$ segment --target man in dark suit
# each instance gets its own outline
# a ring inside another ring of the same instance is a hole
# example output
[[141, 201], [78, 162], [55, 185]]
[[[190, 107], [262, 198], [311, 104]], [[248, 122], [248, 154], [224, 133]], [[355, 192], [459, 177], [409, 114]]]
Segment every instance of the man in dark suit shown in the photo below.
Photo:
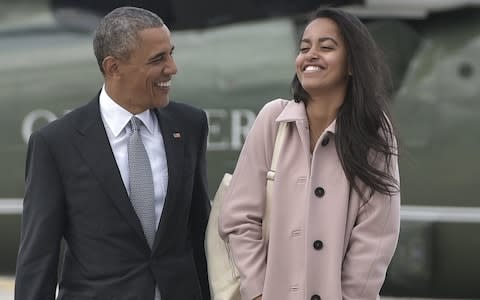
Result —
[[[203, 241], [210, 207], [206, 183], [206, 142], [208, 127], [205, 112], [189, 106], [169, 101], [170, 82], [177, 69], [172, 56], [173, 48], [169, 30], [158, 16], [146, 10], [124, 6], [115, 10], [103, 18], [95, 33], [94, 44], [95, 54], [105, 80], [102, 90], [92, 101], [32, 134], [28, 146], [25, 193], [21, 240], [17, 263], [15, 300], [54, 299], [61, 240], [65, 240], [65, 250], [59, 283], [58, 299], [135, 300], [173, 300], [210, 299]], [[139, 172], [139, 157], [145, 158]]]

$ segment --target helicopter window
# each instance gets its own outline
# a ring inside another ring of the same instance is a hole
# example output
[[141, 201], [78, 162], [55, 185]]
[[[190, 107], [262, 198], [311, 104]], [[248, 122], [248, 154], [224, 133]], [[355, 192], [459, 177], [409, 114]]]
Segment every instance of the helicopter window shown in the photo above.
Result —
[[409, 64], [417, 50], [421, 40], [420, 34], [416, 31], [408, 24], [404, 22], [396, 20], [372, 20], [366, 24], [377, 44], [383, 51], [391, 72], [391, 76], [393, 88], [392, 92], [395, 92], [400, 87]]
[[467, 79], [472, 77], [474, 73], [474, 68], [472, 64], [467, 62], [462, 62], [458, 67], [458, 75], [463, 78]]

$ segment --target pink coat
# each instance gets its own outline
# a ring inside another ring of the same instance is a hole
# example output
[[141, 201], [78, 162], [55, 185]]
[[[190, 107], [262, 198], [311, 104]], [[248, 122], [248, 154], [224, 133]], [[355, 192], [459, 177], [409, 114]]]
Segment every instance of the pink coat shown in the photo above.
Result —
[[[263, 300], [294, 300], [317, 299], [327, 300], [376, 299], [385, 277], [387, 267], [394, 253], [399, 233], [400, 195], [388, 196], [375, 193], [366, 204], [354, 190], [349, 201], [349, 185], [336, 152], [335, 141], [335, 121], [323, 132], [311, 156], [309, 148], [308, 123], [304, 104], [280, 99], [266, 104], [259, 114], [245, 142], [219, 217], [219, 231], [222, 238], [229, 242], [233, 257], [241, 276], [241, 292], [243, 300], [250, 300], [261, 294]], [[266, 174], [270, 164], [278, 122], [289, 122], [287, 138], [281, 150], [275, 179], [270, 219], [270, 238], [268, 248], [263, 244], [261, 228], [265, 205]], [[391, 173], [399, 181], [397, 158], [392, 157]]]

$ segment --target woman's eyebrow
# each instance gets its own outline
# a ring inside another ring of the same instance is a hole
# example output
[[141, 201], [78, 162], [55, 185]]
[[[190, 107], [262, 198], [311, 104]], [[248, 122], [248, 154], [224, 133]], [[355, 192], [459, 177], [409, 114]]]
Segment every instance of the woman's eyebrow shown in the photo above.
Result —
[[336, 45], [338, 45], [338, 44], [335, 38], [328, 36], [324, 37], [322, 37], [317, 40], [320, 42], [322, 42], [330, 40], [331, 41]]
[[[335, 45], [339, 45], [338, 44], [335, 38], [328, 36], [324, 37], [322, 37], [318, 38], [318, 41], [321, 42], [328, 41], [328, 40], [332, 41]], [[303, 38], [301, 41], [301, 43], [307, 43], [311, 44], [311, 42], [310, 38]]]

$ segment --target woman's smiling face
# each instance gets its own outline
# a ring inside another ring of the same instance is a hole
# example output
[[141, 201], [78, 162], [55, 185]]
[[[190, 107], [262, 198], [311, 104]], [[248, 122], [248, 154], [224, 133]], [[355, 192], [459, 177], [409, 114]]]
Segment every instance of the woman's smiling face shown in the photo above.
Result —
[[347, 54], [344, 40], [336, 23], [332, 20], [328, 18], [318, 18], [309, 23], [304, 32], [300, 44], [300, 49], [296, 61], [296, 74], [304, 90], [311, 96], [318, 92], [326, 91], [340, 87], [346, 87], [348, 72]]

